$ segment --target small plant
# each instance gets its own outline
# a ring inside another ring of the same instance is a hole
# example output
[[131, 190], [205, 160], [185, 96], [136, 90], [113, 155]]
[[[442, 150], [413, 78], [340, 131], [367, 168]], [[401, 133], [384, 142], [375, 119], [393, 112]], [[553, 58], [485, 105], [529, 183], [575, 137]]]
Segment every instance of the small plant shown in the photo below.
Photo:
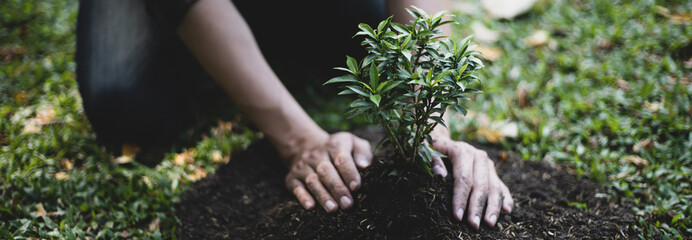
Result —
[[442, 20], [446, 13], [440, 12], [432, 16], [413, 6], [413, 10], [405, 9], [415, 18], [409, 26], [392, 22], [392, 17], [380, 22], [376, 29], [362, 23], [358, 26], [360, 30], [355, 36], [366, 36], [361, 45], [366, 47], [368, 54], [361, 62], [347, 55], [347, 68], [337, 67], [336, 69], [346, 71], [347, 75], [331, 79], [324, 84], [345, 83], [344, 89], [338, 95], [354, 95], [359, 97], [350, 104], [350, 108], [347, 114], [349, 118], [358, 115], [364, 115], [369, 121], [379, 123], [386, 131], [387, 135], [380, 143], [392, 144], [397, 154], [407, 166], [419, 166], [432, 175], [430, 167], [433, 156], [445, 157], [424, 142], [432, 142], [430, 133], [438, 124], [446, 127], [443, 117], [448, 106], [453, 106], [459, 113], [466, 114], [466, 110], [461, 104], [468, 99], [468, 94], [481, 92], [468, 86], [475, 82], [480, 83], [476, 70], [483, 68], [483, 63], [476, 56], [481, 54], [470, 46], [470, 36], [457, 43], [443, 36], [439, 27], [453, 22]]

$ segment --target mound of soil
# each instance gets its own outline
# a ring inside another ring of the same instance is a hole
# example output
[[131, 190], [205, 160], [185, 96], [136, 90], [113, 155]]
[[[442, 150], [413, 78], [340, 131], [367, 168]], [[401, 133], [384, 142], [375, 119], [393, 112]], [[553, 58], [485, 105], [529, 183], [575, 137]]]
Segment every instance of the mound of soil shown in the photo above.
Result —
[[[483, 225], [478, 232], [466, 224], [454, 220], [451, 209], [452, 179], [438, 176], [431, 180], [429, 176], [406, 172], [399, 177], [382, 174], [382, 164], [376, 164], [361, 172], [363, 183], [361, 189], [356, 194], [355, 205], [348, 211], [328, 214], [318, 207], [311, 211], [304, 210], [284, 187], [285, 169], [280, 162], [277, 153], [265, 139], [251, 145], [247, 150], [235, 154], [227, 165], [220, 167], [216, 173], [192, 185], [176, 208], [176, 215], [182, 222], [180, 238], [185, 239], [415, 239], [476, 239], [555, 238], [559, 239], [592, 238], [604, 238], [623, 239], [637, 237], [632, 227], [635, 223], [631, 209], [632, 203], [626, 199], [608, 199], [605, 188], [586, 180], [577, 178], [541, 162], [525, 162], [510, 154], [505, 160], [496, 162], [498, 173], [509, 188], [516, 204], [511, 214], [501, 216], [493, 229]], [[496, 149], [476, 146], [487, 151], [492, 159], [496, 160], [506, 154]]]

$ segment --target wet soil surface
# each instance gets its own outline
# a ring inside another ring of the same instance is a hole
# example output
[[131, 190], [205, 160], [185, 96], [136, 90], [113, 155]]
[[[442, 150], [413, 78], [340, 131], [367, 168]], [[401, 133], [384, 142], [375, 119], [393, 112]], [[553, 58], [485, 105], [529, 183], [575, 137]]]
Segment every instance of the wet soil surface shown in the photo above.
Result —
[[[497, 171], [512, 193], [515, 204], [512, 214], [501, 215], [494, 229], [483, 225], [479, 231], [453, 218], [451, 208], [452, 179], [438, 176], [432, 179], [425, 174], [407, 173], [396, 176], [383, 175], [382, 164], [376, 164], [361, 172], [363, 183], [361, 189], [355, 195], [357, 199], [355, 204], [349, 211], [327, 214], [319, 207], [311, 211], [304, 210], [284, 186], [286, 170], [280, 162], [277, 153], [265, 139], [252, 144], [246, 151], [235, 153], [228, 164], [219, 168], [216, 173], [192, 185], [176, 208], [176, 215], [182, 222], [180, 238], [185, 239], [537, 239], [572, 239], [591, 238], [626, 239], [637, 238], [632, 227], [635, 223], [631, 201], [608, 196], [606, 188], [585, 179], [579, 179], [542, 162], [527, 162], [491, 147], [476, 146], [485, 150], [496, 163]], [[364, 132], [359, 135], [369, 139], [376, 138], [370, 133]]]

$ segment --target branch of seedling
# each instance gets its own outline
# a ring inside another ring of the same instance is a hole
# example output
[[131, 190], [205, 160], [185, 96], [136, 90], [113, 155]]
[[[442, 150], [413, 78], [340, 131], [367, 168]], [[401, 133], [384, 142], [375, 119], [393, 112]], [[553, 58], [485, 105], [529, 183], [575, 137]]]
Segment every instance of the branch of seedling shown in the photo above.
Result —
[[331, 79], [324, 84], [342, 83], [345, 89], [338, 95], [354, 95], [358, 98], [352, 102], [347, 113], [348, 117], [363, 115], [372, 122], [377, 122], [386, 130], [387, 136], [381, 141], [385, 144], [392, 144], [399, 158], [408, 166], [418, 165], [431, 176], [430, 165], [434, 156], [445, 157], [430, 147], [425, 141], [432, 142], [430, 134], [437, 125], [446, 127], [443, 117], [448, 106], [454, 107], [459, 113], [466, 114], [466, 109], [460, 104], [469, 99], [467, 94], [481, 92], [467, 87], [472, 83], [481, 83], [475, 71], [482, 68], [483, 64], [476, 56], [481, 54], [471, 49], [469, 36], [458, 43], [446, 38], [438, 28], [443, 25], [452, 23], [452, 21], [444, 21], [445, 13], [441, 11], [431, 16], [412, 5], [412, 9], [406, 9], [414, 18], [410, 25], [394, 23], [391, 17], [379, 23], [375, 29], [366, 24], [359, 24], [360, 31], [354, 36], [365, 36], [362, 44], [369, 53], [361, 62], [347, 55], [346, 67], [334, 68], [347, 72], [346, 75]]

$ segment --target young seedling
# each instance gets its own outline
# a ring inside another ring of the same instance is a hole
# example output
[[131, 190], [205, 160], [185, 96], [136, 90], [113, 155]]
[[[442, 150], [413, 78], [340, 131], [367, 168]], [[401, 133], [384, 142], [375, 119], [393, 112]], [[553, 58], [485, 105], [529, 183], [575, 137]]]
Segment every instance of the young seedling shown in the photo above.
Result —
[[415, 19], [408, 25], [392, 22], [392, 17], [380, 22], [376, 29], [366, 24], [359, 24], [360, 31], [354, 36], [366, 36], [361, 45], [366, 47], [368, 54], [361, 62], [347, 55], [346, 68], [340, 67], [334, 68], [348, 73], [345, 75], [331, 79], [324, 84], [342, 83], [344, 88], [338, 95], [354, 95], [358, 98], [351, 103], [347, 114], [349, 118], [358, 115], [362, 115], [372, 122], [377, 122], [388, 133], [381, 142], [392, 145], [396, 153], [403, 161], [402, 165], [422, 169], [432, 176], [430, 169], [433, 156], [445, 157], [425, 143], [433, 141], [429, 133], [438, 125], [446, 127], [443, 117], [448, 106], [453, 106], [459, 113], [466, 114], [466, 110], [461, 104], [468, 99], [468, 94], [481, 92], [468, 86], [475, 82], [480, 83], [476, 70], [482, 68], [483, 64], [477, 56], [480, 52], [472, 50], [474, 46], [470, 46], [470, 36], [457, 43], [443, 36], [439, 27], [453, 22], [443, 20], [445, 13], [440, 12], [430, 16], [419, 8], [413, 7], [407, 10]]

